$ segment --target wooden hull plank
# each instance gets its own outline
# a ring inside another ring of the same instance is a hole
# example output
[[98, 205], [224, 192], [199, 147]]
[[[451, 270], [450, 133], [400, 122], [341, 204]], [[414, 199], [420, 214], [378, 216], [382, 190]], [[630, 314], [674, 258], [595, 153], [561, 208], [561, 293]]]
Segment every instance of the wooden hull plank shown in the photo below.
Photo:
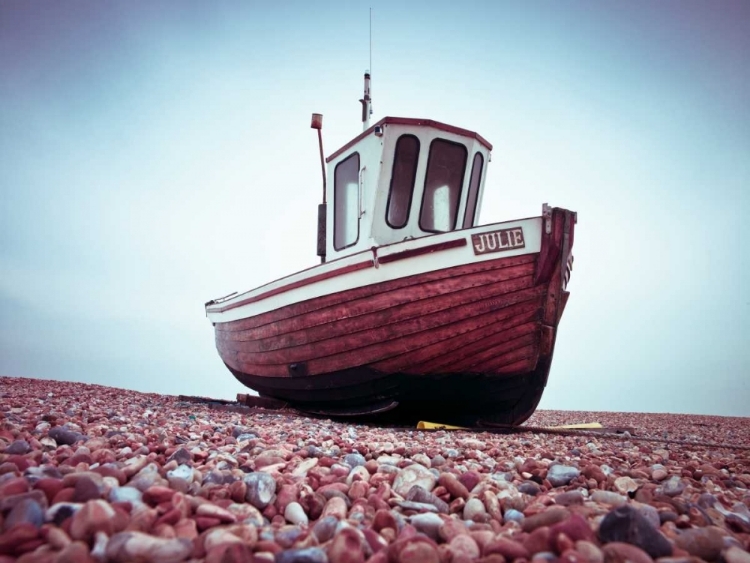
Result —
[[297, 303], [245, 319], [215, 324], [215, 331], [238, 331], [276, 322], [320, 309], [331, 305], [335, 305], [362, 297], [366, 297], [412, 285], [451, 278], [477, 272], [489, 272], [523, 264], [536, 263], [537, 254], [529, 254], [495, 260], [468, 264], [460, 266], [397, 279], [381, 283], [361, 287]]

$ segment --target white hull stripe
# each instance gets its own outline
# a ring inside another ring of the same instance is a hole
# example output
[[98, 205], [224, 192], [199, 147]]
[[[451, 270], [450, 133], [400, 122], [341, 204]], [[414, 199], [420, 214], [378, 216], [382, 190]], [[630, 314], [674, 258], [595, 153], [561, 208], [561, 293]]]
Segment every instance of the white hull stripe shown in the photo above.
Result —
[[[359, 287], [467, 264], [539, 252], [541, 247], [542, 219], [538, 217], [439, 234], [379, 247], [307, 269], [244, 293], [206, 306], [207, 317], [214, 323], [226, 322], [253, 317], [295, 303]], [[497, 252], [477, 253], [483, 241], [499, 229], [522, 229], [524, 242], [523, 247], [498, 248]]]

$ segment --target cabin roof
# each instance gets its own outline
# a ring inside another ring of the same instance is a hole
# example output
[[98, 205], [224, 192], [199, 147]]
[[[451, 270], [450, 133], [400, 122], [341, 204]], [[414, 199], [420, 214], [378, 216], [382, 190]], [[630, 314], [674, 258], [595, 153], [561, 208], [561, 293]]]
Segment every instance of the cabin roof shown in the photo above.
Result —
[[364, 138], [373, 132], [375, 128], [388, 124], [431, 127], [440, 130], [475, 139], [482, 144], [489, 150], [492, 150], [492, 145], [478, 133], [465, 129], [427, 119], [395, 117], [386, 117], [381, 120], [366, 130], [326, 158], [326, 162], [330, 162]]

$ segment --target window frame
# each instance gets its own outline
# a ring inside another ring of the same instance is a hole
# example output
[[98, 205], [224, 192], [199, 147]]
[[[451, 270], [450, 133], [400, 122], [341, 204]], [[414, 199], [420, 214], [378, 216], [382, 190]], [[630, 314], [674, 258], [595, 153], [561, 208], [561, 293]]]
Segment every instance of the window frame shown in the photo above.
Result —
[[[469, 151], [467, 146], [464, 143], [447, 139], [443, 137], [435, 137], [430, 143], [427, 164], [425, 170], [418, 224], [421, 231], [429, 233], [442, 233], [455, 231], [457, 224], [466, 172]], [[462, 148], [465, 154], [462, 168], [456, 201], [456, 207], [452, 222], [452, 228], [448, 229], [444, 231], [427, 229], [422, 226], [422, 219], [425, 202], [427, 183], [428, 178], [433, 155], [432, 150], [433, 146], [437, 141], [458, 146]]]
[[[393, 229], [402, 229], [407, 227], [409, 223], [411, 207], [413, 202], [414, 195], [421, 151], [421, 142], [419, 138], [412, 133], [404, 133], [398, 137], [396, 141], [390, 179], [388, 195], [385, 212], [385, 220], [387, 225]], [[393, 193], [393, 186], [394, 172], [396, 168], [399, 144], [403, 138], [411, 138], [415, 140], [417, 144], [417, 148], [412, 177], [411, 182], [411, 188], [406, 209], [406, 216], [402, 225], [398, 226], [391, 224], [389, 217], [390, 204]]]
[[[360, 226], [360, 204], [359, 200], [360, 196], [360, 188], [361, 160], [359, 152], [355, 151], [337, 163], [334, 169], [333, 212], [333, 246], [335, 251], [341, 251], [351, 247], [357, 244], [359, 240], [361, 231]], [[337, 196], [338, 192], [337, 187], [337, 172], [339, 167], [347, 162], [353, 157], [357, 158], [357, 234], [356, 238], [352, 243], [339, 247], [336, 246], [337, 236]]]
[[[476, 220], [476, 211], [479, 200], [479, 191], [481, 186], [482, 176], [484, 172], [484, 164], [485, 158], [481, 151], [477, 151], [472, 160], [472, 168], [469, 180], [469, 187], [467, 195], [466, 207], [464, 217], [463, 228], [472, 228]], [[474, 193], [474, 201], [473, 208], [471, 212], [471, 222], [467, 226], [467, 221], [470, 201], [472, 194], [472, 183], [474, 179], [474, 174], [477, 156], [481, 158], [480, 165], [476, 186]]]

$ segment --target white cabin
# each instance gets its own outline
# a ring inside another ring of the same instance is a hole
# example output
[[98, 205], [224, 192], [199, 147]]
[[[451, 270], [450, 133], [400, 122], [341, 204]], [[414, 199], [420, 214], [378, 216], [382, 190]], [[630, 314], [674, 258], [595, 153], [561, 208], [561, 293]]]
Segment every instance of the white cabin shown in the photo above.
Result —
[[327, 158], [325, 261], [330, 261], [372, 248], [406, 240], [475, 226], [479, 215], [486, 171], [492, 146], [477, 133], [430, 120], [392, 117], [387, 116]]

